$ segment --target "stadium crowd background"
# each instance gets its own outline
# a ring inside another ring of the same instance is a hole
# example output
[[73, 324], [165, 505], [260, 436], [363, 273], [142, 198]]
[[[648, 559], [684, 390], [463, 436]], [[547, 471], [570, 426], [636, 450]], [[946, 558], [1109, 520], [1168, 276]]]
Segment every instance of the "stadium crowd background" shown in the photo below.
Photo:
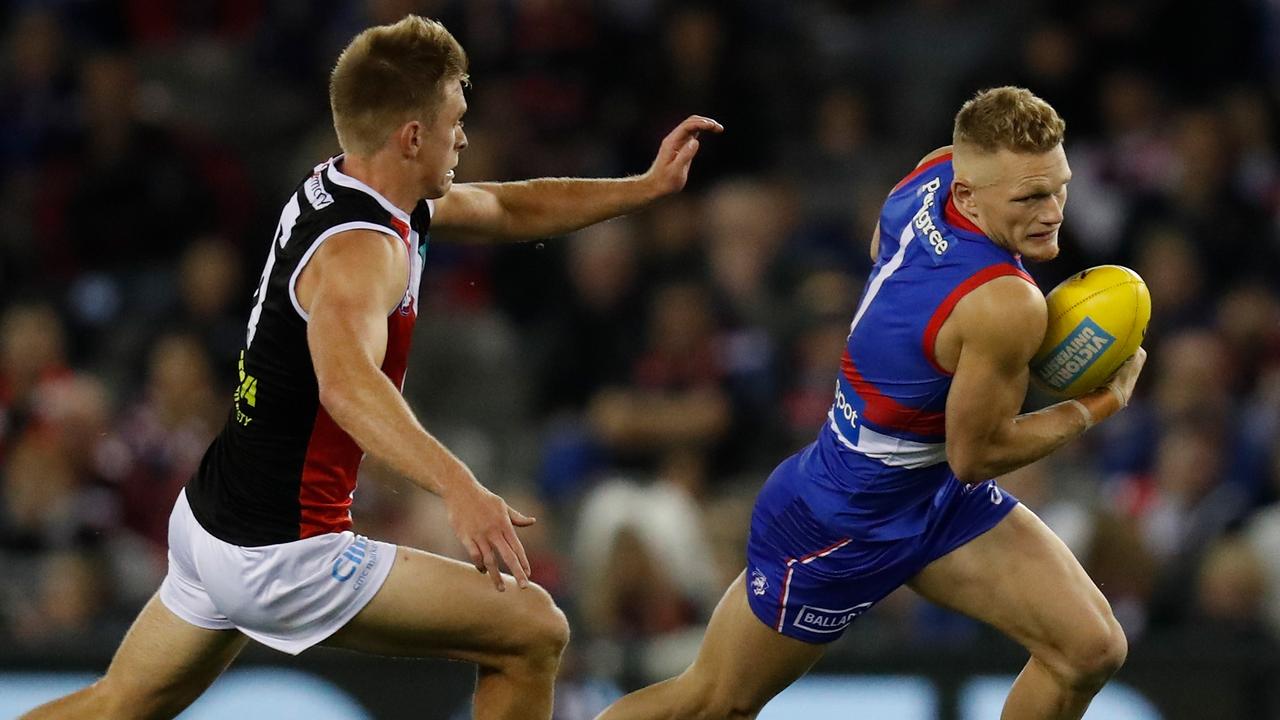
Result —
[[[571, 666], [636, 683], [682, 670], [719, 593], [740, 570], [752, 496], [774, 463], [813, 438], [830, 404], [842, 341], [868, 268], [868, 242], [882, 196], [923, 154], [948, 142], [953, 111], [979, 87], [1022, 83], [1053, 103], [1067, 120], [1072, 180], [1060, 260], [1031, 270], [1046, 290], [1070, 273], [1105, 261], [1131, 265], [1149, 282], [1154, 305], [1149, 361], [1132, 408], [1059, 453], [1004, 480], [1065, 539], [1103, 588], [1134, 644], [1172, 632], [1270, 647], [1280, 634], [1280, 3], [1261, 0], [1211, 3], [755, 0], [719, 3], [642, 0], [473, 0], [334, 2], [62, 0], [7, 3], [0, 12], [0, 557], [0, 645], [63, 652], [113, 645], [164, 574], [167, 513], [227, 413], [248, 308], [283, 197], [314, 164], [337, 152], [327, 108], [326, 77], [339, 49], [361, 28], [416, 12], [442, 19], [470, 53], [473, 83], [459, 180], [618, 175], [644, 171], [664, 132], [690, 112], [714, 116], [728, 131], [704, 143], [686, 192], [647, 211], [563, 238], [503, 248], [432, 243], [406, 393], [427, 426], [538, 525], [522, 533], [538, 579], [556, 595], [576, 629]], [[438, 502], [366, 462], [355, 510], [357, 531], [458, 556]], [[899, 592], [862, 620], [833, 652], [874, 655], [878, 649], [986, 643], [990, 633]]]

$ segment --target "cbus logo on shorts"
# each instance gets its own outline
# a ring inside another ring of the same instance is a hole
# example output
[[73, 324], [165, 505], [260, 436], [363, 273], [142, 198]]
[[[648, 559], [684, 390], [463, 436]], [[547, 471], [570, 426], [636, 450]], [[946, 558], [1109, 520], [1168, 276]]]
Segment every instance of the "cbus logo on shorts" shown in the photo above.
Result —
[[1034, 369], [1040, 379], [1052, 389], [1060, 391], [1068, 387], [1094, 364], [1114, 342], [1115, 338], [1087, 316], [1061, 343], [1050, 352], [1045, 360]]
[[794, 622], [796, 627], [812, 632], [828, 634], [839, 632], [849, 626], [854, 619], [872, 606], [873, 602], [866, 602], [841, 610], [835, 610], [813, 607], [805, 605], [799, 611]]
[[339, 582], [346, 582], [357, 572], [369, 553], [369, 542], [367, 537], [357, 535], [354, 541], [339, 557], [334, 560], [331, 572], [331, 577]]

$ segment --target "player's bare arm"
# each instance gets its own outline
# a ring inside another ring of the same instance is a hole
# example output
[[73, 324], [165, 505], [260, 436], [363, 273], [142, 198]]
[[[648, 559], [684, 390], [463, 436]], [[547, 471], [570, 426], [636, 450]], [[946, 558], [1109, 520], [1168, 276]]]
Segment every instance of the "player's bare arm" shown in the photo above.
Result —
[[620, 179], [581, 179], [547, 178], [505, 183], [458, 183], [437, 200], [431, 229], [445, 238], [466, 241], [517, 241], [557, 236], [614, 217], [635, 211], [660, 198], [684, 189], [691, 164], [700, 147], [700, 133], [721, 133], [724, 127], [710, 118], [694, 115], [681, 122], [663, 141], [652, 165], [644, 174]]
[[466, 466], [422, 427], [392, 381], [379, 370], [386, 350], [388, 312], [400, 303], [409, 273], [404, 244], [389, 235], [368, 231], [351, 231], [330, 237], [306, 267], [298, 281], [298, 299], [309, 314], [308, 341], [318, 383], [321, 403], [333, 418], [364, 450], [447, 502], [451, 526], [478, 569], [490, 574], [497, 589], [505, 589], [498, 562], [505, 562], [521, 587], [527, 586], [530, 569], [525, 551], [513, 528], [534, 522], [506, 505], [503, 500], [480, 485]]
[[947, 458], [957, 478], [970, 484], [1001, 475], [1044, 457], [1089, 428], [1093, 424], [1119, 411], [1127, 403], [1146, 357], [1142, 350], [1124, 364], [1108, 384], [1074, 401], [1065, 401], [1033, 413], [1019, 414], [1030, 381], [1028, 364], [1043, 340], [1047, 319], [1045, 300], [1038, 289], [1019, 277], [997, 278], [975, 290], [958, 303], [939, 336], [937, 361], [945, 365], [954, 362], [954, 375], [946, 407]]

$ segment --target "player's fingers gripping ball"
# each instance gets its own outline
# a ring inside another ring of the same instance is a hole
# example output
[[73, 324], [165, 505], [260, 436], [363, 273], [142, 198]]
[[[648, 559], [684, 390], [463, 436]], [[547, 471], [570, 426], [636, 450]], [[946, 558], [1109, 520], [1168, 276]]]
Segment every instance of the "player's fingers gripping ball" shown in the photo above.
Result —
[[1102, 265], [1079, 272], [1061, 283], [1047, 295], [1048, 323], [1044, 341], [1031, 362], [1032, 395], [1046, 404], [1080, 396], [1100, 386], [1139, 348], [1145, 336], [1151, 313], [1151, 302], [1147, 286], [1135, 271], [1116, 265]]

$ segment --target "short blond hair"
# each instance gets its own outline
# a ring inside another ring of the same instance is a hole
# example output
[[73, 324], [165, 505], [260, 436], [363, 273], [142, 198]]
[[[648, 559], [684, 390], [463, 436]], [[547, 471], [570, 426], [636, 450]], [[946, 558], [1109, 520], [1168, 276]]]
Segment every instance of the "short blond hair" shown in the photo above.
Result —
[[330, 102], [336, 134], [343, 151], [368, 156], [381, 148], [392, 131], [405, 122], [417, 118], [433, 123], [447, 82], [467, 82], [467, 56], [458, 42], [441, 23], [415, 15], [409, 15], [394, 24], [371, 27], [357, 35], [340, 55], [330, 77]]
[[1065, 122], [1051, 105], [1025, 88], [1004, 86], [980, 91], [963, 105], [955, 117], [953, 136], [953, 145], [968, 145], [992, 154], [1002, 149], [1020, 153], [1045, 153], [1063, 143], [1065, 132]]

